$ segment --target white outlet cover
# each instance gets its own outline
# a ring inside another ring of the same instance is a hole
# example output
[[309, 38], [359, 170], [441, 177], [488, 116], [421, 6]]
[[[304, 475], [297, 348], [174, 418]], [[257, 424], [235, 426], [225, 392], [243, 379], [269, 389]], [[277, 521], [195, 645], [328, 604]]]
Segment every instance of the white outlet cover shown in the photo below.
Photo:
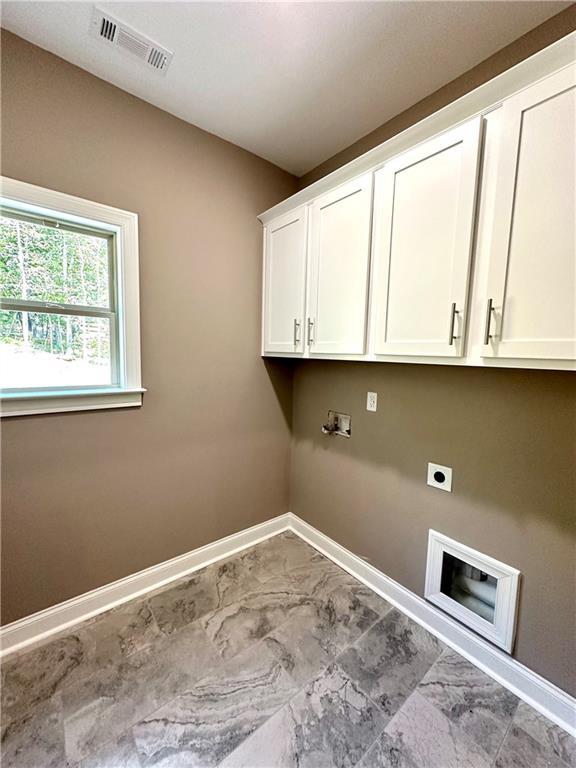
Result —
[[[432, 463], [428, 463], [427, 485], [449, 492], [452, 492], [452, 468], [445, 466]], [[443, 474], [443, 478], [439, 476]]]
[[367, 392], [367, 396], [366, 407], [367, 411], [377, 412], [377, 402], [378, 396], [376, 392]]

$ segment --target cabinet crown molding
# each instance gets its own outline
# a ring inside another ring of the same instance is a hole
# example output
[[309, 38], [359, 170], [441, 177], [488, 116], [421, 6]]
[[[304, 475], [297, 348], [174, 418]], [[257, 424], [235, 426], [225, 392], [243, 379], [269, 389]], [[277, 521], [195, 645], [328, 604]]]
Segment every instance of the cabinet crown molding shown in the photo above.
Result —
[[398, 154], [437, 134], [454, 127], [477, 116], [483, 115], [496, 108], [506, 99], [525, 88], [563, 68], [575, 64], [576, 32], [573, 32], [533, 55], [396, 135], [259, 215], [258, 219], [264, 224], [292, 210], [298, 206], [308, 204], [321, 195], [368, 171], [375, 171], [386, 161]]

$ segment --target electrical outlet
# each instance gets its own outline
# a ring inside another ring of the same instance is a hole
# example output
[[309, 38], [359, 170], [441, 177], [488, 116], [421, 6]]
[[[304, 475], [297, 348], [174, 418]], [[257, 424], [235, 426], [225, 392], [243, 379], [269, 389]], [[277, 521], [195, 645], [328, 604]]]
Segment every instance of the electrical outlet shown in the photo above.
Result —
[[376, 392], [368, 392], [367, 395], [366, 409], [368, 411], [377, 412], [377, 402], [378, 396]]
[[427, 484], [431, 486], [448, 492], [452, 492], [452, 468], [432, 463], [428, 463]]

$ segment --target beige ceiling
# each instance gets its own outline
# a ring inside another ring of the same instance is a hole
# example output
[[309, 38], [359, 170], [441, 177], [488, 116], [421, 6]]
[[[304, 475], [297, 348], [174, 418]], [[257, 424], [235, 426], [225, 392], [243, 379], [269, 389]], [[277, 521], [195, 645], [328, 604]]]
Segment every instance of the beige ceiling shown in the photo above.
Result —
[[3, 2], [2, 26], [131, 93], [187, 121], [243, 147], [299, 176], [569, 5], [565, 2], [468, 1], [450, 2], [266, 2], [259, 3], [167, 2], [100, 3], [101, 7], [173, 51], [175, 57], [165, 78], [89, 34], [93, 5], [85, 2]]

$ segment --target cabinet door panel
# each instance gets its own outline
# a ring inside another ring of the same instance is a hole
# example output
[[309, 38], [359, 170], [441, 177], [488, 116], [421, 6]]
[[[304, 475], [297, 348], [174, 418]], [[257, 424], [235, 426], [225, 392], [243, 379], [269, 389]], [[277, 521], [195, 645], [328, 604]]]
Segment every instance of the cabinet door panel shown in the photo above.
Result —
[[477, 119], [433, 139], [394, 159], [376, 174], [374, 265], [373, 293], [375, 350], [376, 354], [461, 356], [473, 233], [481, 122]]
[[516, 358], [576, 359], [576, 83], [574, 68], [562, 71], [509, 99], [502, 108], [502, 131], [495, 211], [487, 290], [492, 309], [487, 304], [485, 356]]
[[369, 260], [372, 186], [372, 174], [367, 174], [318, 199], [312, 206], [310, 263], [309, 318], [309, 343], [311, 353], [331, 354], [363, 354], [365, 350], [366, 318]]
[[304, 349], [304, 310], [306, 273], [307, 209], [303, 206], [290, 213], [275, 220], [267, 225], [265, 239], [264, 321], [263, 325], [264, 345], [264, 352], [302, 353]]

